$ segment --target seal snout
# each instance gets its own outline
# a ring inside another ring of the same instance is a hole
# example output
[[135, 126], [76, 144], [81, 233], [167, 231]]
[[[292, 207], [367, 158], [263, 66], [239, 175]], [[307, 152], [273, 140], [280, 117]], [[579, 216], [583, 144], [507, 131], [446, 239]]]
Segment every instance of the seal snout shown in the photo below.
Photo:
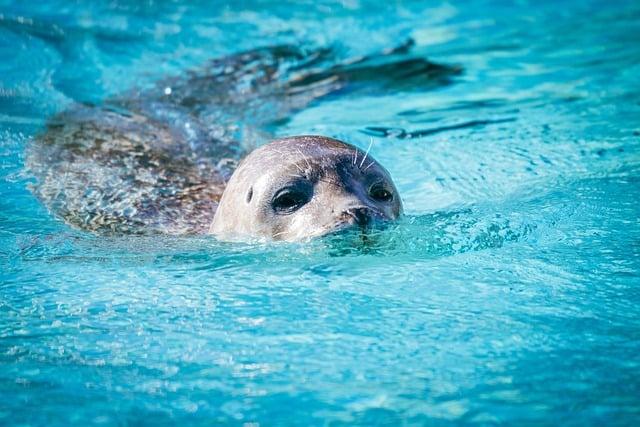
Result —
[[341, 218], [345, 223], [359, 226], [363, 228], [369, 227], [371, 225], [377, 220], [385, 219], [383, 215], [371, 208], [362, 206], [363, 207], [355, 207], [349, 208], [343, 211]]

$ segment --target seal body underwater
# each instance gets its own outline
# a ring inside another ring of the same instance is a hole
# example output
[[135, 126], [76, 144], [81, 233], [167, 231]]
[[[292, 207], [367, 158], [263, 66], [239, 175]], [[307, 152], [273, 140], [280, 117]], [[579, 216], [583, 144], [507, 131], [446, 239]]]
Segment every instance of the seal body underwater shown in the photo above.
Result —
[[161, 81], [150, 89], [129, 92], [105, 101], [100, 105], [75, 105], [51, 119], [43, 132], [34, 139], [27, 152], [27, 166], [36, 179], [33, 191], [55, 215], [74, 227], [102, 234], [215, 234], [221, 238], [254, 237], [284, 240], [300, 240], [325, 234], [352, 225], [365, 226], [378, 220], [393, 220], [403, 212], [400, 197], [387, 171], [368, 154], [338, 140], [317, 136], [302, 136], [279, 139], [250, 151], [270, 138], [269, 129], [313, 101], [336, 91], [370, 89], [388, 90], [407, 81], [429, 86], [444, 85], [458, 69], [433, 63], [421, 58], [406, 58], [410, 44], [374, 57], [365, 57], [342, 64], [332, 63], [332, 51], [322, 50], [309, 53], [287, 46], [256, 50], [213, 61], [201, 69]]

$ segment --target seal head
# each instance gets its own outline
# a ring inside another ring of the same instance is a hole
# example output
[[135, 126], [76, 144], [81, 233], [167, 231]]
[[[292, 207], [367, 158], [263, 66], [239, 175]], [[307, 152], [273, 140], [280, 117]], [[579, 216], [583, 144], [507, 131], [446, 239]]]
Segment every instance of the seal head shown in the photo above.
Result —
[[335, 139], [319, 136], [295, 136], [276, 140], [253, 151], [240, 164], [228, 182], [210, 228], [210, 233], [224, 240], [250, 238], [293, 241], [305, 240], [357, 225], [364, 229], [379, 221], [394, 220], [402, 214], [402, 204], [397, 190], [388, 172], [369, 155], [348, 144]]

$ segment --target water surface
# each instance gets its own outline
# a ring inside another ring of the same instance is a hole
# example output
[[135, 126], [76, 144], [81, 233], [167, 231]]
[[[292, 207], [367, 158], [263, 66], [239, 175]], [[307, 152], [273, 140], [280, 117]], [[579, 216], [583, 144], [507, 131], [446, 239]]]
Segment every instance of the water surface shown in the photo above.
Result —
[[[637, 2], [489, 2], [423, 3], [350, 1], [318, 3], [243, 1], [238, 3], [100, 2], [90, 6], [54, 0], [43, 4], [0, 1], [0, 224], [0, 423], [22, 425], [255, 424], [268, 425], [376, 424], [485, 425], [633, 425], [640, 415], [640, 8]], [[416, 43], [412, 53], [465, 70], [447, 86], [338, 94], [313, 104], [272, 129], [276, 135], [318, 133], [347, 140], [365, 149], [373, 137], [372, 154], [389, 169], [403, 197], [407, 217], [362, 246], [348, 234], [304, 244], [228, 244], [205, 238], [98, 237], [72, 229], [53, 217], [27, 189], [32, 180], [24, 170], [24, 149], [51, 115], [77, 102], [94, 102], [202, 64], [208, 59], [261, 46], [292, 43], [312, 47], [334, 47], [340, 60], [378, 52], [412, 38]]]

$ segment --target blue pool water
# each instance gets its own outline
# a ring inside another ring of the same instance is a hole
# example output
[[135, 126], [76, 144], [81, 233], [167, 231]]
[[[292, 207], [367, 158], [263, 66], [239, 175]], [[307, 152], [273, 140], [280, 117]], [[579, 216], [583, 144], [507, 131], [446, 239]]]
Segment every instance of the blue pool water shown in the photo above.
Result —
[[[631, 1], [512, 2], [385, 2], [356, 0], [298, 3], [247, 0], [230, 5], [211, 2], [96, 2], [91, 5], [58, 0], [44, 3], [1, 1], [0, 9], [0, 424], [31, 425], [292, 425], [356, 424], [465, 425], [634, 425], [640, 415], [640, 3]], [[70, 228], [52, 216], [27, 189], [33, 179], [24, 170], [25, 148], [51, 115], [79, 101], [93, 102], [202, 64], [208, 59], [261, 46], [292, 43], [313, 47], [333, 46], [341, 59], [379, 52], [411, 38], [417, 42], [411, 54], [464, 69], [448, 86], [344, 93], [317, 102], [272, 129], [276, 135], [318, 133], [340, 138], [366, 148], [373, 137], [372, 154], [389, 169], [402, 194], [407, 216], [362, 248], [343, 235], [302, 244], [228, 244], [205, 238], [98, 237]]]

